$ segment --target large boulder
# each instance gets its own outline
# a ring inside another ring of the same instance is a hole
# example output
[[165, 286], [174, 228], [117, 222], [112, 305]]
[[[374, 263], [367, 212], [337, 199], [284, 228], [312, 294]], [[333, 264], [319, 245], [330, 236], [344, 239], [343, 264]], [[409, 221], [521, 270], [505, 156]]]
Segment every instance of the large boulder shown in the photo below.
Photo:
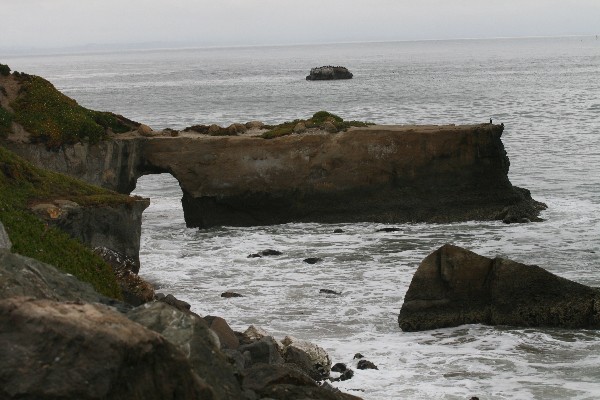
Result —
[[212, 391], [194, 372], [185, 355], [163, 337], [131, 321], [121, 314], [106, 306], [90, 304], [66, 303], [20, 297], [0, 300], [0, 398], [29, 400], [72, 399], [155, 400], [176, 399], [214, 399]]
[[537, 266], [523, 264], [500, 258], [491, 259], [452, 245], [444, 245], [424, 259], [416, 271], [405, 297], [398, 319], [400, 327], [405, 331], [416, 331], [457, 326], [463, 324], [479, 323], [491, 325], [507, 325], [529, 327], [537, 326], [571, 328], [600, 328], [600, 290], [559, 277]]
[[329, 376], [332, 364], [330, 358], [324, 349], [312, 343], [294, 338], [287, 335], [282, 342], [284, 346], [283, 353], [285, 362], [294, 364], [315, 380], [322, 380]]
[[158, 301], [135, 308], [127, 314], [130, 319], [154, 331], [159, 333], [176, 346], [186, 355], [196, 373], [212, 387], [216, 399], [239, 399], [243, 397], [234, 369], [227, 361], [225, 356], [219, 350], [220, 344], [217, 336], [202, 318], [190, 312], [183, 312], [163, 302]]

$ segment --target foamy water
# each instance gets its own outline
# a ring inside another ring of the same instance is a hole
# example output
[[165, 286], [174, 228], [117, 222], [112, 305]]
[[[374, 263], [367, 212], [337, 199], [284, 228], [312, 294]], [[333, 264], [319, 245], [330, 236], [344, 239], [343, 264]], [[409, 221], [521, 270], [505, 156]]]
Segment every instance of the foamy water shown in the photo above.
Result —
[[[238, 331], [257, 324], [279, 338], [289, 334], [315, 342], [328, 350], [334, 361], [354, 365], [353, 356], [357, 351], [376, 364], [380, 370], [357, 371], [353, 379], [335, 385], [367, 399], [464, 399], [476, 395], [483, 399], [600, 399], [600, 332], [580, 330], [522, 329], [473, 325], [418, 333], [404, 333], [397, 326], [397, 316], [414, 271], [422, 259], [445, 243], [452, 243], [490, 257], [498, 255], [529, 264], [537, 264], [561, 276], [592, 286], [600, 286], [600, 42], [592, 38], [540, 39], [420, 42], [136, 52], [9, 58], [0, 59], [15, 69], [40, 74], [87, 107], [114, 111], [158, 128], [179, 128], [198, 123], [228, 123], [258, 119], [269, 123], [306, 117], [323, 108], [347, 118], [386, 123], [477, 123], [492, 118], [507, 125], [503, 138], [511, 163], [509, 176], [513, 184], [531, 189], [533, 197], [548, 204], [541, 223], [508, 226], [497, 222], [445, 224], [401, 224], [399, 232], [381, 233], [381, 224], [292, 224], [264, 227], [199, 230], [184, 227], [178, 183], [168, 175], [141, 177], [136, 193], [152, 198], [152, 205], [144, 214], [141, 275], [186, 301], [201, 315], [222, 315]], [[309, 68], [324, 64], [346, 65], [356, 76], [349, 82], [305, 82]], [[281, 256], [248, 259], [246, 255], [270, 248], [284, 252]], [[219, 295], [226, 290], [240, 292], [244, 298], [223, 299]], [[301, 262], [306, 257], [321, 257], [323, 262], [312, 265]], [[340, 296], [319, 294], [320, 288], [340, 291]]]

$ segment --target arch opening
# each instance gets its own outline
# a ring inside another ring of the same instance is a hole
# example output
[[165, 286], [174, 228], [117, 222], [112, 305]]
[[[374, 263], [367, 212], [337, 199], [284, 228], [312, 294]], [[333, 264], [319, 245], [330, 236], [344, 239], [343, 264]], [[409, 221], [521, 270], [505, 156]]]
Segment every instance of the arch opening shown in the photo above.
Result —
[[146, 236], [151, 235], [158, 230], [167, 229], [178, 229], [185, 228], [185, 222], [181, 199], [183, 195], [182, 190], [176, 178], [171, 173], [159, 173], [140, 176], [137, 180], [135, 190], [130, 194], [150, 198], [150, 206], [143, 212], [142, 229], [142, 245]]

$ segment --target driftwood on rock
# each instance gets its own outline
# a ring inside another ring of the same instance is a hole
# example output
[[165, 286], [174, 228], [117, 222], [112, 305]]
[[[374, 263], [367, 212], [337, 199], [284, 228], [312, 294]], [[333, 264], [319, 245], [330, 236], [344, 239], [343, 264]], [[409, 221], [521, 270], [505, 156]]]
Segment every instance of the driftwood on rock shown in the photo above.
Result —
[[491, 259], [452, 245], [444, 245], [424, 259], [416, 271], [405, 297], [398, 319], [400, 327], [405, 331], [416, 331], [457, 326], [463, 324], [480, 323], [490, 325], [507, 325], [529, 327], [600, 328], [600, 290], [559, 277], [537, 266], [523, 264], [500, 258]]

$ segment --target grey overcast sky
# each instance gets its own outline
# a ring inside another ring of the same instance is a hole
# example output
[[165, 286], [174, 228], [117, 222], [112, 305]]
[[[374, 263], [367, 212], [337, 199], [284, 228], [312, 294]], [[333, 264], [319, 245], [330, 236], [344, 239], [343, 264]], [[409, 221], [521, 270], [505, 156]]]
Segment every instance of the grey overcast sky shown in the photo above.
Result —
[[92, 44], [131, 44], [152, 42], [157, 45], [205, 46], [220, 45], [254, 45], [362, 41], [537, 36], [590, 35], [600, 34], [600, 0], [307, 0], [80, 0], [0, 0], [0, 48], [51, 48], [77, 46]]

